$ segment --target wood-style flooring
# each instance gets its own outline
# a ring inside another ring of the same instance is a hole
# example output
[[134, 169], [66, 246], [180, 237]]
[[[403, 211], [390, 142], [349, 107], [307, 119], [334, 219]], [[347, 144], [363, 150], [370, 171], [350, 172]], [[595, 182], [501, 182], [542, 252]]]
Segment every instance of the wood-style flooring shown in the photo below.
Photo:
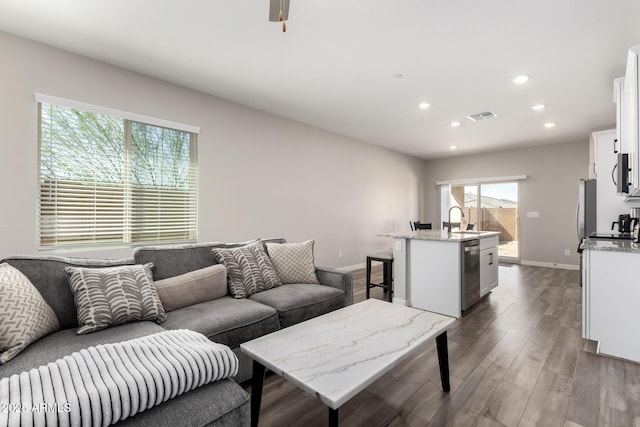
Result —
[[[640, 426], [640, 365], [625, 361], [596, 355], [594, 342], [581, 339], [581, 290], [577, 271], [513, 265], [500, 266], [500, 286], [475, 306], [448, 332], [451, 387], [450, 394], [443, 393], [440, 384], [435, 342], [426, 346], [425, 350], [377, 381], [339, 409], [340, 426], [388, 426], [392, 427], [455, 426], [493, 427], [498, 426], [552, 426], [575, 427], [602, 426], [615, 427]], [[326, 426], [328, 422], [328, 409], [318, 401], [274, 374], [268, 374], [265, 382], [259, 426]], [[353, 273], [355, 302], [365, 300], [364, 270]], [[383, 299], [382, 289], [372, 289], [372, 297]]]

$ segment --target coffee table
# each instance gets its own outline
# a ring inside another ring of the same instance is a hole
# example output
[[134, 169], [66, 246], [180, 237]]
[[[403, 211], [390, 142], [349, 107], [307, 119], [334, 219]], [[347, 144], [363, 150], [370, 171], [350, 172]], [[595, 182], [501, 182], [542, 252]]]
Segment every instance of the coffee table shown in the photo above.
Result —
[[439, 363], [442, 388], [446, 392], [450, 392], [447, 339], [446, 331], [456, 319], [447, 316], [378, 300], [369, 299], [289, 327], [245, 343], [241, 345], [241, 351], [253, 359], [253, 371], [251, 397], [251, 425], [257, 427], [260, 409], [265, 367], [286, 379], [319, 400], [329, 408], [329, 426], [338, 426], [338, 409], [347, 401], [404, 360], [422, 349], [424, 344], [435, 338]]

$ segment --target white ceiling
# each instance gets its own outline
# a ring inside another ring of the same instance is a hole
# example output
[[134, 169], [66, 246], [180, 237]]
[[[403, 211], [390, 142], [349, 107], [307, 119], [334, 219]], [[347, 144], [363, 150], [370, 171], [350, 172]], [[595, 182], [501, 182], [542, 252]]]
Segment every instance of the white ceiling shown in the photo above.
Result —
[[[640, 0], [359, 0], [292, 0], [287, 33], [282, 33], [279, 24], [268, 22], [268, 0], [0, 0], [0, 30], [35, 40], [367, 142], [425, 158], [433, 158], [528, 145], [587, 140], [589, 131], [612, 126], [615, 122], [611, 80], [624, 74], [627, 48], [640, 44]], [[464, 116], [488, 110], [494, 111], [499, 117], [474, 124]], [[511, 82], [518, 73], [532, 76], [528, 84], [519, 87]], [[542, 113], [529, 109], [535, 102], [548, 105]], [[421, 100], [432, 103], [424, 112], [416, 107]], [[547, 120], [558, 123], [552, 130], [542, 127]], [[449, 125], [453, 119], [464, 123], [455, 129]]]

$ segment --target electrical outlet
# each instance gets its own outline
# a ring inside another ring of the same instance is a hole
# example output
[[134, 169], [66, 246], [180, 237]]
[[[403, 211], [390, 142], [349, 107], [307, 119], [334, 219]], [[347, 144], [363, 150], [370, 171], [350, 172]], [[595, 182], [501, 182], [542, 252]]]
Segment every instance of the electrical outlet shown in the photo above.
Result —
[[343, 257], [343, 255], [342, 250], [339, 250], [337, 255], [338, 257], [338, 259], [342, 259]]
[[566, 256], [570, 256], [570, 251], [569, 249], [565, 249], [564, 251], [564, 255]]

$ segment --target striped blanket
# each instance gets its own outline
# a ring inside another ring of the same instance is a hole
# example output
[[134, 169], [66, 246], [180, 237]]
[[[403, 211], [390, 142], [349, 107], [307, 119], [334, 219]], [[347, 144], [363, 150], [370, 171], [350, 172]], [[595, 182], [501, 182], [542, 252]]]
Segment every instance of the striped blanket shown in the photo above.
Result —
[[237, 356], [226, 346], [214, 343], [201, 334], [186, 329], [162, 332], [148, 336], [119, 343], [90, 347], [38, 368], [0, 380], [0, 426], [106, 426], [125, 419], [174, 397], [211, 382], [236, 375], [238, 367]]

